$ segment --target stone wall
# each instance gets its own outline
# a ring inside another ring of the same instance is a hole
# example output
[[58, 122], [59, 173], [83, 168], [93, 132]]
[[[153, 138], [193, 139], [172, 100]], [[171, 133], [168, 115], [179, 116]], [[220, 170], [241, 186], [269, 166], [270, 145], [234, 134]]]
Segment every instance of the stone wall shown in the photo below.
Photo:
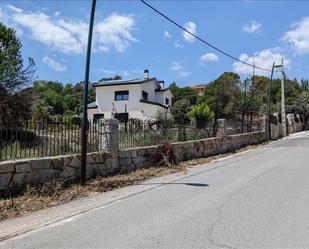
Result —
[[[40, 158], [20, 160], [0, 162], [0, 190], [4, 190], [9, 188], [14, 189], [21, 188], [27, 185], [41, 185], [45, 183], [65, 182], [66, 181], [75, 180], [79, 177], [80, 159], [80, 155], [71, 155], [69, 156], [61, 156]], [[89, 153], [87, 156], [87, 179], [100, 175], [104, 176], [113, 174], [118, 172], [118, 159], [112, 158], [111, 153], [101, 152]]]
[[[22, 188], [28, 185], [40, 185], [48, 183], [75, 181], [79, 178], [80, 159], [80, 155], [72, 155], [68, 156], [61, 156], [0, 162], [0, 190]], [[103, 176], [112, 175], [121, 172], [127, 172], [142, 168], [152, 167], [156, 165], [158, 159], [154, 156], [155, 146], [119, 150], [118, 123], [114, 120], [103, 121], [104, 126], [100, 132], [103, 141], [102, 146], [103, 151], [87, 154], [87, 178], [93, 178], [97, 176]], [[172, 147], [174, 151], [178, 161], [188, 160], [194, 158], [206, 157], [236, 150], [247, 145], [260, 143], [267, 139], [266, 132], [262, 131], [243, 134], [226, 136], [225, 120], [220, 120], [219, 128], [220, 132], [218, 133], [221, 137], [184, 142], [172, 143]]]
[[[172, 147], [174, 151], [178, 161], [182, 161], [189, 160], [194, 158], [198, 158], [207, 157], [224, 153], [234, 151], [248, 145], [257, 144], [266, 141], [267, 139], [266, 133], [264, 131], [255, 132], [235, 135], [198, 140], [182, 142], [172, 143]], [[122, 171], [129, 171], [141, 168], [150, 167], [156, 163], [151, 156], [156, 146], [151, 146], [149, 147], [137, 148], [122, 150], [119, 155], [119, 164]]]
[[[296, 115], [292, 114], [288, 114], [286, 115], [287, 123], [286, 121], [287, 129], [287, 135], [302, 131], [303, 129], [303, 122], [300, 121], [300, 115], [298, 114]], [[272, 139], [277, 139], [283, 136], [282, 131], [282, 124], [278, 122], [276, 123], [278, 124], [271, 124], [271, 135]], [[279, 121], [278, 113], [275, 113], [274, 115]]]

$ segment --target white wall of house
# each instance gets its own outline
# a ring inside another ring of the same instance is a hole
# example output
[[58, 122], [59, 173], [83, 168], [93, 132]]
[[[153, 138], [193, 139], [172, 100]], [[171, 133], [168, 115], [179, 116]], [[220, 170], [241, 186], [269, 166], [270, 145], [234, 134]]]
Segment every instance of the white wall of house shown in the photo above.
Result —
[[145, 103], [141, 103], [141, 107], [143, 112], [144, 117], [147, 117], [147, 119], [155, 119], [159, 113], [164, 113], [164, 115], [167, 111], [168, 115], [169, 116], [170, 116], [170, 112], [169, 110], [158, 105], [149, 104]]
[[[139, 102], [141, 98], [141, 85], [139, 84], [132, 84], [128, 85], [106, 86], [102, 86], [96, 87], [96, 102], [101, 113], [112, 112], [113, 108], [114, 109], [119, 113], [125, 112], [125, 106], [127, 106], [127, 111], [138, 110], [139, 104]], [[115, 101], [115, 91], [129, 91], [129, 100], [123, 100]]]
[[168, 88], [168, 90], [156, 92], [157, 98], [157, 102], [161, 103], [161, 104], [165, 105], [165, 99], [168, 98], [169, 100], [169, 104], [171, 107], [172, 103], [172, 94], [170, 90]]
[[[162, 112], [165, 113], [167, 109], [159, 105], [139, 102], [142, 98], [142, 91], [148, 92], [148, 101], [154, 102], [165, 106], [165, 99], [166, 97], [170, 99], [170, 106], [171, 104], [172, 95], [170, 90], [157, 92], [154, 90], [158, 87], [155, 81], [150, 81], [139, 84], [128, 84], [118, 85], [96, 86], [96, 103], [99, 108], [88, 108], [88, 115], [89, 119], [93, 119], [93, 114], [104, 114], [104, 118], [111, 118], [113, 112], [120, 113], [124, 113], [126, 110], [129, 114], [129, 118], [147, 119], [156, 117], [158, 112]], [[129, 100], [115, 100], [115, 91], [129, 91]], [[170, 116], [170, 110], [169, 113]]]
[[98, 109], [99, 108], [88, 108], [88, 118], [89, 120], [93, 120], [93, 115], [96, 114], [100, 113]]
[[[157, 88], [157, 85], [152, 81], [148, 81], [150, 82], [143, 83], [141, 86], [142, 91], [144, 91], [148, 93], [148, 101], [158, 102], [157, 101], [155, 89]], [[140, 99], [142, 99], [142, 95], [141, 97]], [[140, 93], [142, 94], [142, 92]]]

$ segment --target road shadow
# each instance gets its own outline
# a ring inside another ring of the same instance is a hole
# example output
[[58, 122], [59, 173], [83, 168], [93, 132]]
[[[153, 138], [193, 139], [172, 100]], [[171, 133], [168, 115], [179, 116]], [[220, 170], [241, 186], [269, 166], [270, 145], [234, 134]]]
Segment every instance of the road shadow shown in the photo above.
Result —
[[206, 187], [210, 186], [208, 184], [200, 183], [185, 183], [169, 182], [165, 183], [165, 182], [160, 183], [161, 182], [157, 183], [138, 183], [134, 185], [184, 185], [196, 187]]

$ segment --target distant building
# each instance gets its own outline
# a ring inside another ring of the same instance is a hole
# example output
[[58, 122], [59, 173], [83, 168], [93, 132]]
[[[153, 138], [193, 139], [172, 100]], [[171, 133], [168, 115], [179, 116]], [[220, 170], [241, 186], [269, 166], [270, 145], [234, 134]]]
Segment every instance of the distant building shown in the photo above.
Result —
[[88, 118], [95, 120], [101, 118], [107, 118], [114, 117], [120, 120], [124, 120], [130, 118], [136, 118], [144, 120], [147, 119], [155, 118], [158, 113], [164, 113], [170, 116], [171, 114], [170, 106], [172, 105], [172, 94], [169, 88], [164, 88], [164, 81], [159, 81], [155, 78], [149, 78], [149, 70], [144, 70], [144, 78], [140, 78], [128, 80], [118, 80], [100, 81], [92, 85], [96, 88], [96, 101], [92, 103], [88, 104]]
[[190, 88], [196, 91], [196, 92], [198, 96], [202, 96], [204, 95], [204, 91], [206, 87], [207, 84], [193, 84], [195, 85], [191, 85]]

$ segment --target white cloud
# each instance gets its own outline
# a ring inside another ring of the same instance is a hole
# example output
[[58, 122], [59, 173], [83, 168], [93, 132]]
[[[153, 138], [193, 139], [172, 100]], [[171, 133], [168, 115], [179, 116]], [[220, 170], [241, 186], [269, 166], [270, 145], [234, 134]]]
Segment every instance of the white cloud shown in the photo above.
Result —
[[117, 13], [114, 13], [102, 21], [96, 24], [94, 37], [96, 37], [95, 42], [103, 47], [108, 50], [114, 47], [117, 51], [121, 52], [125, 50], [131, 43], [139, 41], [131, 34], [135, 27], [135, 21], [132, 15], [121, 15]]
[[22, 12], [22, 9], [16, 7], [12, 5], [7, 5], [7, 8], [15, 12], [20, 13]]
[[[281, 60], [283, 57], [284, 61], [284, 66], [289, 68], [290, 64], [290, 60], [285, 57], [281, 52], [280, 48], [276, 47], [276, 48], [269, 49], [265, 49], [255, 53], [252, 57], [244, 53], [239, 56], [239, 59], [248, 63], [253, 64], [255, 63], [255, 65], [266, 69], [271, 69], [274, 61], [276, 65], [281, 65]], [[252, 74], [253, 70], [252, 67], [249, 66], [239, 62], [234, 62], [232, 66], [233, 66], [233, 68], [236, 73], [245, 74]], [[256, 69], [255, 72], [258, 75], [269, 75], [269, 72], [264, 70]]]
[[208, 62], [214, 62], [219, 61], [219, 57], [216, 54], [212, 53], [207, 53], [203, 54], [200, 58], [200, 62], [203, 66], [204, 65]]
[[[82, 20], [78, 19], [61, 17], [59, 12], [49, 15], [43, 12], [34, 12], [18, 9], [13, 6], [6, 6], [6, 10], [11, 26], [15, 26], [22, 29], [27, 30], [27, 33], [31, 39], [38, 41], [46, 45], [55, 51], [67, 54], [78, 54], [85, 53], [86, 49], [88, 30], [88, 20]], [[96, 20], [94, 29], [93, 40], [93, 45], [94, 51], [106, 52], [112, 49], [121, 52], [133, 43], [138, 41], [133, 35], [132, 33], [135, 28], [135, 18], [131, 15], [122, 15], [117, 13], [113, 13], [102, 20]]]
[[166, 30], [164, 30], [163, 34], [163, 38], [166, 39], [171, 39], [172, 37], [170, 33]]
[[54, 16], [58, 18], [61, 14], [61, 12], [60, 11], [56, 11], [55, 13], [54, 11]]
[[116, 71], [108, 69], [99, 69], [98, 71], [106, 74], [115, 75], [116, 73]]
[[172, 62], [169, 68], [169, 71], [176, 73], [177, 76], [180, 77], [186, 77], [190, 75], [191, 74], [190, 72], [186, 70], [184, 66], [182, 66], [180, 62], [175, 61], [173, 62]]
[[20, 37], [21, 35], [22, 37], [23, 32], [16, 24], [11, 22], [10, 17], [7, 10], [19, 12], [21, 10], [11, 5], [7, 5], [6, 7], [2, 8], [0, 6], [0, 22], [1, 22], [5, 25], [12, 28], [16, 31], [16, 35]]
[[131, 70], [122, 70], [120, 74], [124, 76], [125, 77], [131, 77], [132, 75], [137, 76], [141, 76], [143, 71], [144, 70], [129, 69]]
[[247, 33], [259, 33], [262, 27], [262, 24], [256, 21], [252, 20], [251, 21], [247, 23], [242, 26], [242, 30]]
[[296, 54], [304, 54], [309, 53], [309, 17], [303, 17], [302, 20], [292, 25], [290, 30], [286, 32], [282, 38], [283, 40], [291, 45], [293, 49]]
[[125, 77], [137, 76], [141, 76], [143, 72], [143, 70], [129, 69], [116, 71], [116, 70], [107, 69], [101, 68], [103, 69], [98, 69], [98, 71], [104, 73], [104, 74], [113, 75], [121, 75]]
[[[190, 32], [191, 33], [195, 35], [197, 35], [197, 26], [194, 22], [190, 21], [186, 23], [185, 22], [184, 28]], [[185, 40], [186, 41], [191, 43], [195, 41], [196, 39], [195, 37], [188, 33], [184, 31], [183, 32], [183, 37]]]
[[42, 59], [43, 63], [44, 63], [50, 67], [52, 69], [57, 72], [62, 72], [66, 70], [66, 67], [59, 62], [58, 62], [52, 58], [51, 58], [47, 56], [46, 56]]
[[185, 45], [181, 44], [179, 40], [176, 40], [174, 43], [174, 47], [177, 48], [183, 48], [184, 46]]

